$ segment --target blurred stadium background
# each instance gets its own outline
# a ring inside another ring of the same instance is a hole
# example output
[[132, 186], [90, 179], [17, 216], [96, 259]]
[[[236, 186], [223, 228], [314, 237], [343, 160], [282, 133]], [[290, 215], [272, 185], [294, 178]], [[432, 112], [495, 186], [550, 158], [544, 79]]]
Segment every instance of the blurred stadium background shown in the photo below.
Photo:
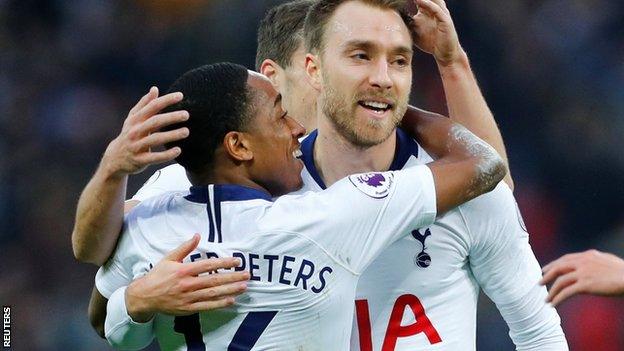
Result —
[[[14, 350], [105, 350], [109, 348], [89, 327], [86, 309], [96, 267], [77, 263], [71, 254], [70, 237], [76, 201], [110, 139], [117, 134], [129, 108], [154, 84], [163, 90], [183, 71], [207, 63], [227, 60], [254, 67], [256, 26], [266, 10], [281, 1], [259, 0], [144, 0], [138, 1], [61, 0], [0, 0], [0, 187], [0, 303], [12, 306]], [[615, 0], [554, 0], [470, 1], [448, 0], [459, 34], [485, 95], [501, 127], [507, 145], [516, 186], [515, 192], [531, 235], [531, 243], [542, 265], [566, 252], [597, 248], [624, 256], [624, 52], [624, 2]], [[624, 300], [577, 296], [558, 308], [572, 350], [624, 350]], [[446, 114], [443, 91], [433, 59], [420, 54], [415, 61], [412, 103], [427, 109]], [[485, 297], [479, 306], [478, 350], [512, 350], [506, 327], [495, 308]], [[129, 193], [134, 193], [154, 168], [131, 179]]]

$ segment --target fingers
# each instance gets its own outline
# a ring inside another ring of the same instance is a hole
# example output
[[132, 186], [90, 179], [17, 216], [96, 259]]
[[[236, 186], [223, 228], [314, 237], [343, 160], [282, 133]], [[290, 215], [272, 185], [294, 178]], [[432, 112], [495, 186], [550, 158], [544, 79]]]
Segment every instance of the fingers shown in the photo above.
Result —
[[145, 106], [148, 102], [158, 97], [158, 88], [154, 86], [152, 86], [146, 95], [144, 95], [130, 111], [129, 114], [131, 115], [135, 113]]
[[157, 98], [150, 101], [136, 113], [134, 118], [141, 121], [153, 116], [165, 108], [179, 102], [183, 99], [183, 94], [180, 92], [175, 92]]
[[230, 257], [226, 257], [222, 258], [213, 258], [205, 260], [196, 261], [188, 264], [187, 265], [185, 273], [189, 275], [196, 276], [202, 273], [212, 272], [218, 269], [227, 269], [237, 267], [241, 264], [240, 260], [238, 258]]
[[185, 127], [174, 130], [163, 132], [154, 133], [150, 134], [133, 145], [133, 151], [138, 152], [151, 148], [159, 146], [164, 145], [168, 143], [186, 138], [189, 134], [189, 129]]
[[545, 273], [540, 281], [540, 284], [543, 285], [549, 284], [551, 282], [559, 276], [570, 273], [575, 270], [575, 267], [571, 265], [566, 262], [554, 262], [548, 265], [550, 266], [547, 270], [545, 266], [543, 270]]
[[203, 301], [192, 303], [189, 307], [190, 313], [194, 313], [203, 311], [207, 311], [230, 306], [234, 304], [235, 300], [234, 296], [229, 296], [224, 298], [208, 301]]
[[148, 119], [138, 126], [134, 132], [139, 135], [147, 135], [156, 131], [160, 130], [165, 127], [174, 124], [186, 121], [189, 117], [188, 111], [175, 111], [156, 115]]
[[567, 265], [572, 261], [576, 260], [581, 254], [577, 253], [573, 253], [571, 254], [567, 254], [551, 262], [542, 268], [542, 271], [545, 272], [557, 266]]
[[145, 166], [153, 164], [161, 163], [171, 161], [177, 157], [181, 154], [181, 150], [178, 146], [164, 151], [158, 152], [153, 152], [145, 153], [139, 156], [137, 156], [136, 161], [140, 164]]
[[247, 288], [247, 284], [239, 282], [238, 283], [234, 283], [217, 286], [203, 289], [195, 291], [191, 294], [191, 302], [209, 301], [226, 297], [231, 296], [235, 296], [240, 294], [244, 292]]
[[229, 284], [243, 284], [243, 289], [246, 288], [246, 281], [248, 281], [250, 277], [249, 271], [240, 271], [242, 272], [224, 273], [213, 274], [207, 275], [203, 275], [196, 277], [192, 282], [188, 284], [188, 288], [192, 290], [199, 290], [208, 288], [215, 287], [225, 286]]
[[444, 12], [449, 13], [449, 11], [446, 4], [444, 0], [429, 0], [431, 1], [440, 7]]
[[547, 302], [552, 302], [557, 295], [564, 289], [569, 286], [574, 284], [577, 282], [577, 278], [576, 274], [572, 273], [568, 273], [557, 278], [551, 287], [551, 288], [547, 297]]
[[438, 21], [445, 22], [451, 22], [450, 14], [437, 4], [430, 0], [417, 0], [419, 11], [437, 19]]
[[166, 260], [180, 262], [196, 248], [199, 243], [200, 238], [200, 234], [194, 234], [192, 238], [187, 241], [183, 243], [175, 249], [168, 253], [163, 260]]
[[570, 297], [575, 295], [580, 292], [579, 284], [572, 284], [561, 290], [557, 295], [552, 297], [551, 303], [554, 307], [558, 305], [562, 302]]

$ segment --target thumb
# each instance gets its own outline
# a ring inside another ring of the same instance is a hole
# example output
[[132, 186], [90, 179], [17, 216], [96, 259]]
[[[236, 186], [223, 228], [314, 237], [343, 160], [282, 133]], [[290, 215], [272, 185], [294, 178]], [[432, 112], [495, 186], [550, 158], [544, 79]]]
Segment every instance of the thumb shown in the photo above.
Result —
[[200, 239], [200, 235], [196, 233], [193, 237], [176, 248], [167, 254], [164, 259], [165, 260], [180, 262], [197, 247]]

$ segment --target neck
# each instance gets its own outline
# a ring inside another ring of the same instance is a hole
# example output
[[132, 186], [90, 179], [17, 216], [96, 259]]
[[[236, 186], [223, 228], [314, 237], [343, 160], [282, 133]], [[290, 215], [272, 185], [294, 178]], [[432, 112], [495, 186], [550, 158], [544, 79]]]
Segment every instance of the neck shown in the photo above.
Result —
[[354, 145], [339, 133], [331, 121], [325, 116], [319, 117], [318, 134], [314, 147], [314, 162], [321, 178], [327, 187], [331, 186], [335, 182], [351, 174], [358, 173], [376, 171], [385, 171], [389, 169], [394, 157], [396, 149], [396, 133], [392, 133], [389, 138], [379, 144], [369, 147], [362, 147]]
[[229, 167], [220, 167], [216, 166], [209, 174], [195, 174], [187, 171], [187, 175], [192, 185], [197, 186], [206, 186], [212, 184], [220, 184], [224, 185], [226, 184], [243, 186], [259, 190], [268, 193], [268, 191], [257, 183], [252, 180], [244, 174], [241, 173], [239, 169]]

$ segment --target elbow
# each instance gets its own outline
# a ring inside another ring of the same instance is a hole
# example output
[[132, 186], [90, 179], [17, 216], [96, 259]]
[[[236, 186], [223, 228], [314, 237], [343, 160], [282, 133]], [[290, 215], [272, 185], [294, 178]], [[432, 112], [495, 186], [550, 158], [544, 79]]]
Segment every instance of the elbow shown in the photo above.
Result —
[[508, 171], [507, 165], [500, 155], [492, 149], [491, 152], [486, 152], [486, 154], [482, 156], [477, 164], [477, 182], [481, 187], [481, 193], [486, 193], [492, 191], [505, 177]]
[[74, 229], [72, 236], [72, 248], [73, 254], [76, 260], [82, 263], [88, 263], [93, 264], [98, 266], [102, 266], [106, 261], [106, 257], [101, 257], [84, 245], [79, 239], [79, 233]]
[[490, 190], [492, 190], [504, 179], [508, 172], [508, 168], [506, 163], [498, 153], [496, 155], [497, 159], [495, 162], [492, 179], [493, 178], [492, 184], [490, 184]]

